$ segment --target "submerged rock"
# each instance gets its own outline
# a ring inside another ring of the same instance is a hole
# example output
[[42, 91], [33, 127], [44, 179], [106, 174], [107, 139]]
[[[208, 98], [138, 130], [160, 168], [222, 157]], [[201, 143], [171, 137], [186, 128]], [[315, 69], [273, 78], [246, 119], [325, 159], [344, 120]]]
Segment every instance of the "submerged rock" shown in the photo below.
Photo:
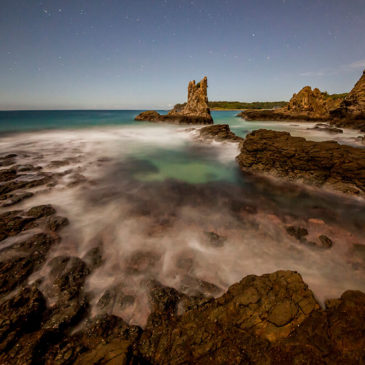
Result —
[[34, 271], [40, 268], [45, 261], [48, 252], [52, 245], [56, 243], [56, 239], [43, 233], [39, 233], [5, 248], [0, 251], [0, 295], [7, 294], [17, 287], [23, 284]]
[[199, 130], [199, 135], [202, 139], [207, 140], [227, 141], [226, 140], [234, 142], [239, 142], [243, 140], [243, 138], [239, 137], [232, 132], [231, 131], [228, 124], [215, 124], [215, 125], [204, 127]]
[[343, 130], [335, 127], [331, 127], [330, 125], [322, 123], [318, 123], [320, 124], [316, 124], [315, 127], [311, 128], [307, 128], [310, 130], [314, 130], [326, 132], [330, 133], [341, 134], [343, 133]]
[[0, 202], [1, 200], [0, 206], [4, 207], [8, 207], [16, 204], [26, 199], [33, 197], [34, 194], [30, 192], [17, 191], [12, 193], [6, 194], [0, 196]]
[[290, 226], [286, 228], [287, 232], [289, 235], [294, 237], [298, 240], [301, 241], [308, 235], [308, 231], [306, 228], [293, 226]]
[[333, 242], [330, 238], [325, 235], [321, 235], [318, 237], [321, 244], [321, 247], [324, 248], [331, 248], [333, 246]]
[[56, 232], [60, 230], [62, 228], [68, 225], [69, 225], [69, 221], [66, 217], [58, 216], [52, 216], [48, 218], [47, 223], [47, 229], [48, 227], [51, 231]]
[[295, 182], [299, 182], [320, 187], [322, 186], [345, 193], [365, 197], [365, 150], [339, 144], [333, 141], [323, 142], [312, 142], [300, 137], [292, 137], [289, 133], [262, 129], [250, 133], [241, 144], [241, 152], [236, 158], [242, 171], [252, 173], [259, 173], [276, 177]]
[[178, 105], [166, 115], [161, 115], [155, 111], [149, 111], [143, 112], [134, 119], [138, 121], [164, 122], [180, 124], [213, 124], [213, 120], [211, 116], [208, 104], [207, 89], [208, 86], [207, 81], [207, 77], [206, 77], [197, 84], [193, 81], [190, 82], [188, 86], [188, 100], [186, 104], [182, 106]]

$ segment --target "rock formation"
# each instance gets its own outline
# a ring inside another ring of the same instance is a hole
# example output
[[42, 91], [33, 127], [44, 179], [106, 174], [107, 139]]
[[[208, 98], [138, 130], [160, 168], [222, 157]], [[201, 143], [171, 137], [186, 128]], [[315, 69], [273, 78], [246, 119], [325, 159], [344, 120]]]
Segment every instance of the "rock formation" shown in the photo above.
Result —
[[363, 75], [353, 88], [351, 92], [344, 97], [332, 97], [326, 93], [323, 93], [317, 88], [313, 90], [308, 86], [304, 87], [298, 94], [294, 94], [288, 105], [282, 108], [275, 110], [245, 110], [237, 115], [247, 120], [259, 120], [263, 121], [270, 120], [323, 121], [327, 121], [331, 124], [341, 127], [346, 127], [358, 129], [365, 133], [365, 70]]
[[305, 86], [299, 93], [294, 94], [287, 106], [274, 110], [246, 110], [238, 115], [247, 120], [288, 120], [311, 121], [321, 121], [330, 119], [330, 110], [339, 106], [342, 100], [341, 98], [331, 98], [327, 93], [323, 93], [317, 88], [313, 89], [309, 86]]
[[106, 314], [90, 319], [76, 331], [71, 331], [82, 320], [87, 308], [87, 297], [82, 295], [85, 278], [90, 272], [83, 260], [67, 257], [56, 257], [52, 262], [51, 280], [58, 302], [50, 307], [42, 293], [35, 285], [22, 288], [12, 296], [4, 299], [0, 305], [0, 364], [115, 364], [240, 364], [245, 363], [262, 365], [275, 364], [350, 364], [361, 363], [365, 355], [365, 294], [359, 291], [347, 291], [340, 298], [326, 301], [326, 308], [322, 310], [311, 291], [296, 271], [280, 271], [260, 276], [250, 275], [230, 287], [226, 293], [217, 298], [188, 296], [170, 287], [166, 287], [155, 281], [147, 282], [151, 311], [145, 328], [127, 324], [122, 318]]
[[155, 111], [147, 111], [140, 114], [134, 119], [138, 121], [167, 122], [171, 123], [184, 124], [213, 124], [213, 122], [208, 105], [207, 88], [207, 77], [206, 77], [197, 84], [193, 81], [189, 82], [188, 89], [188, 99], [186, 104], [182, 107], [176, 107], [170, 111], [167, 115], [161, 115]]
[[333, 141], [321, 142], [308, 141], [300, 137], [293, 137], [288, 133], [262, 129], [253, 132], [247, 136], [241, 145], [241, 151], [237, 158], [240, 168], [246, 172], [256, 173], [278, 177], [291, 181], [300, 182], [320, 187], [321, 186], [341, 192], [365, 197], [365, 150], [339, 144]]
[[362, 76], [351, 91], [345, 98], [341, 103], [338, 108], [333, 109], [330, 113], [331, 117], [335, 118], [334, 124], [345, 127], [349, 126], [350, 127], [357, 128], [365, 132], [365, 70]]
[[204, 140], [229, 141], [232, 142], [239, 142], [243, 140], [244, 139], [234, 134], [230, 129], [228, 124], [216, 124], [210, 126], [204, 127], [199, 130], [199, 137]]

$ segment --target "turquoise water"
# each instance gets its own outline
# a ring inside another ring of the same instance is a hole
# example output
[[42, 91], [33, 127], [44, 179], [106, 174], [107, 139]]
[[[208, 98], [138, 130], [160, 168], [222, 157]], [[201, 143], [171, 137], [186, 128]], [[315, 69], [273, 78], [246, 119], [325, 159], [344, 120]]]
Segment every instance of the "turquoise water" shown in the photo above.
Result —
[[[57, 249], [57, 253], [83, 257], [93, 242], [102, 242], [107, 256], [102, 271], [98, 270], [88, 285], [98, 298], [106, 290], [120, 283], [126, 284], [129, 290], [141, 292], [138, 280], [126, 273], [124, 265], [132, 251], [156, 252], [163, 260], [155, 267], [145, 271], [146, 279], [155, 278], [166, 285], [180, 288], [185, 274], [192, 275], [191, 269], [174, 266], [186, 257], [194, 262], [193, 275], [225, 289], [248, 274], [261, 274], [282, 269], [298, 270], [320, 298], [337, 297], [346, 289], [365, 289], [364, 271], [351, 266], [359, 260], [350, 249], [352, 244], [364, 242], [365, 206], [359, 202], [319, 192], [308, 191], [296, 186], [277, 184], [242, 173], [234, 159], [239, 154], [237, 143], [206, 143], [196, 140], [192, 126], [180, 126], [161, 123], [135, 122], [134, 118], [140, 111], [131, 111], [44, 111], [0, 112], [0, 157], [15, 152], [17, 165], [33, 165], [48, 173], [54, 174], [57, 186], [35, 191], [34, 197], [24, 202], [26, 209], [36, 205], [52, 203], [61, 214], [69, 218], [71, 225]], [[243, 137], [252, 130], [261, 128], [282, 129], [293, 129], [292, 123], [248, 122], [236, 117], [236, 111], [212, 112], [215, 124], [227, 123], [235, 134]], [[306, 226], [315, 241], [321, 233], [329, 236], [335, 243], [332, 250], [318, 252], [300, 244], [287, 234], [285, 229], [287, 225]], [[223, 247], [215, 248], [207, 244], [205, 232], [216, 232], [228, 239]], [[67, 162], [64, 167], [51, 167], [54, 161]], [[308, 125], [303, 125], [297, 133], [306, 133]], [[131, 315], [127, 310], [119, 315], [128, 319]], [[138, 308], [132, 313], [144, 312]], [[25, 207], [18, 204], [14, 209]]]
[[[134, 118], [143, 110], [99, 110], [82, 110], [78, 111], [0, 111], [0, 133], [9, 132], [19, 132], [40, 130], [49, 129], [61, 129], [80, 128], [127, 125], [136, 124]], [[259, 123], [249, 123], [245, 122], [240, 118], [235, 117], [237, 113], [236, 111], [212, 111], [215, 124], [228, 123], [234, 132], [243, 137], [252, 130], [260, 127]], [[159, 111], [163, 113], [166, 111]]]
[[96, 126], [121, 125], [132, 124], [135, 116], [139, 114], [140, 111], [135, 111], [123, 110], [121, 111], [0, 111], [0, 132], [17, 132], [37, 130], [50, 129], [80, 128], [84, 128]]

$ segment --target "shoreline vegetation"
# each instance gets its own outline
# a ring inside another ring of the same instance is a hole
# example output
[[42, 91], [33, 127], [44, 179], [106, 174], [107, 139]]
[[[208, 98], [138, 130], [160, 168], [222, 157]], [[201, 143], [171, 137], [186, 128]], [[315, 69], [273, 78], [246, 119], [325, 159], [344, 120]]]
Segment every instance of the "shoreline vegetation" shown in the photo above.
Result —
[[[235, 111], [251, 109], [264, 110], [270, 110], [282, 108], [288, 105], [290, 103], [287, 101], [257, 101], [253, 102], [229, 101], [208, 101], [208, 105], [211, 110], [216, 111], [226, 110]], [[330, 94], [327, 92], [322, 92], [323, 96], [331, 100], [344, 99], [349, 93], [334, 94]], [[184, 107], [187, 103], [183, 103], [179, 104], [176, 104], [174, 108], [180, 108]]]

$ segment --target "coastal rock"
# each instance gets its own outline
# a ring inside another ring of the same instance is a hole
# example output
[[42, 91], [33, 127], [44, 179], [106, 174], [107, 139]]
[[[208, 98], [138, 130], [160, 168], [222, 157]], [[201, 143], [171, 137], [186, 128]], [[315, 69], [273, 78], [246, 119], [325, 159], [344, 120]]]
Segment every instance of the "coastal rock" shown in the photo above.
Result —
[[326, 301], [326, 307], [323, 311], [298, 273], [290, 271], [281, 271], [260, 276], [250, 275], [230, 287], [226, 293], [216, 299], [200, 296], [190, 297], [152, 280], [144, 283], [149, 290], [150, 315], [144, 329], [128, 324], [122, 319], [113, 315], [105, 314], [89, 319], [75, 331], [71, 331], [80, 320], [80, 307], [74, 304], [75, 297], [82, 301], [80, 294], [87, 272], [85, 264], [79, 259], [65, 256], [53, 259], [51, 275], [61, 297], [70, 285], [63, 284], [66, 273], [78, 289], [62, 304], [48, 308], [43, 294], [35, 287], [27, 287], [0, 304], [0, 363], [23, 364], [163, 364], [236, 364], [245, 363], [265, 365], [302, 363], [306, 364], [361, 363], [365, 355], [365, 294], [358, 291], [347, 291], [339, 298]]
[[26, 212], [21, 210], [10, 211], [0, 214], [0, 241], [1, 241], [9, 237], [15, 236], [22, 232], [35, 227], [41, 224], [42, 219], [49, 216], [54, 214], [57, 211], [50, 205], [40, 205], [42, 206], [37, 206], [30, 209]]
[[344, 99], [341, 103], [338, 108], [334, 108], [330, 113], [331, 117], [335, 118], [334, 124], [338, 126], [346, 127], [350, 127], [359, 129], [364, 132], [365, 130], [365, 70], [362, 76], [348, 95]]
[[241, 145], [241, 152], [236, 158], [242, 171], [272, 176], [295, 182], [299, 182], [320, 187], [324, 187], [352, 195], [365, 196], [365, 150], [339, 144], [333, 141], [323, 142], [312, 142], [300, 137], [292, 137], [289, 133], [262, 129], [253, 132], [247, 136]]
[[138, 326], [130, 326], [120, 318], [112, 315], [102, 315], [88, 321], [84, 329], [71, 336], [67, 337], [57, 345], [51, 348], [45, 357], [45, 364], [54, 364], [58, 365], [75, 364], [132, 364], [135, 358], [133, 355], [133, 346], [138, 339], [142, 331]]
[[330, 119], [330, 110], [331, 110], [339, 106], [342, 100], [341, 98], [335, 98], [331, 97], [326, 93], [321, 92], [318, 88], [313, 89], [309, 86], [306, 86], [296, 94], [295, 93], [286, 107], [274, 110], [246, 110], [237, 115], [247, 120], [286, 120], [309, 121], [321, 121]]
[[335, 127], [333, 127], [327, 124], [321, 123], [317, 124], [316, 123], [315, 127], [311, 128], [307, 128], [310, 130], [315, 130], [320, 131], [337, 134], [342, 134], [343, 132], [343, 130]]
[[365, 294], [358, 291], [347, 291], [338, 299], [326, 301], [326, 311], [313, 311], [294, 332], [289, 338], [281, 341], [271, 348], [269, 354], [271, 358], [272, 364], [292, 364], [297, 363], [306, 364], [359, 364], [363, 363], [365, 352]]
[[69, 225], [69, 221], [66, 217], [58, 216], [52, 216], [48, 218], [47, 223], [47, 228], [54, 232], [56, 232], [60, 230], [62, 228], [68, 225]]
[[22, 285], [30, 275], [44, 263], [47, 254], [52, 245], [56, 243], [56, 239], [43, 233], [33, 235], [29, 238], [14, 244], [5, 248], [0, 251], [0, 296], [10, 292], [18, 286]]
[[149, 121], [151, 122], [156, 121], [160, 121], [160, 118], [161, 116], [158, 112], [154, 111], [146, 111], [141, 113], [134, 119], [137, 121]]
[[197, 84], [193, 81], [189, 82], [188, 89], [188, 98], [187, 103], [183, 106], [176, 106], [166, 115], [161, 115], [155, 111], [147, 111], [140, 114], [134, 119], [137, 121], [166, 122], [180, 124], [213, 124], [213, 120], [211, 116], [208, 104], [207, 89], [208, 86], [207, 81], [207, 76]]
[[[321, 91], [317, 88], [312, 90], [309, 86], [304, 87], [298, 94], [294, 94], [288, 105], [282, 108], [274, 110], [259, 110], [253, 109], [243, 111], [236, 116], [241, 117], [246, 120], [272, 121], [276, 120], [287, 121], [327, 121], [332, 125], [339, 127], [354, 128], [365, 132], [365, 70], [361, 77], [349, 94], [331, 95]], [[327, 132], [334, 132], [342, 133], [338, 130], [332, 129]]]
[[26, 333], [28, 333], [38, 329], [41, 318], [46, 307], [46, 301], [39, 289], [27, 287], [22, 290], [13, 297], [7, 300], [0, 305], [0, 353], [5, 354], [7, 350], [16, 343], [17, 339]]
[[199, 136], [204, 140], [228, 141], [235, 142], [240, 142], [244, 139], [240, 137], [239, 137], [232, 132], [231, 132], [230, 128], [228, 124], [217, 124], [205, 127], [204, 127], [199, 130]]
[[287, 271], [280, 271], [275, 273], [258, 277], [252, 275], [245, 278], [240, 282], [231, 286], [227, 292], [221, 298], [206, 300], [177, 317], [176, 311], [182, 295], [173, 290], [157, 289], [157, 293], [153, 292], [153, 308], [146, 328], [140, 339], [138, 348], [142, 356], [153, 364], [168, 363], [180, 364], [187, 363], [212, 363], [216, 364], [249, 362], [258, 363], [264, 363], [266, 349], [270, 348], [270, 343], [286, 337], [313, 311], [320, 309], [312, 293], [303, 282], [299, 274]]
[[12, 206], [26, 199], [30, 198], [34, 196], [34, 194], [30, 192], [17, 191], [12, 193], [1, 195], [0, 198], [1, 203], [0, 204], [1, 207], [7, 207]]

